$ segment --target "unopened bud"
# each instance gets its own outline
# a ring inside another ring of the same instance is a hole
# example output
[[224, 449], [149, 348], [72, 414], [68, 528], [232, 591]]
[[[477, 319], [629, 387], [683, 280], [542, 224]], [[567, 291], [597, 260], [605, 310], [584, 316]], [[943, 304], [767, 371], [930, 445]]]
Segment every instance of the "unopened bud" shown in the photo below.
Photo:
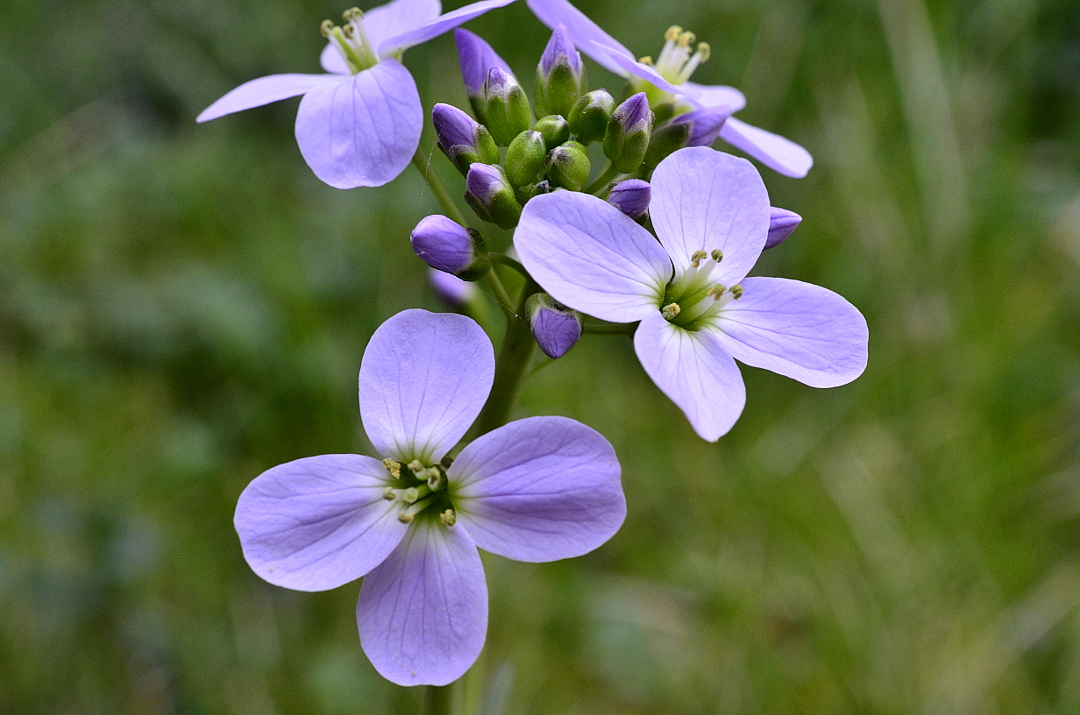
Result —
[[584, 94], [571, 109], [568, 118], [570, 129], [578, 140], [585, 144], [603, 139], [611, 116], [615, 109], [614, 98], [605, 90], [599, 89]]
[[636, 170], [640, 165], [645, 155], [653, 125], [653, 117], [646, 94], [641, 92], [632, 96], [617, 107], [609, 120], [603, 142], [604, 153], [612, 163], [613, 168], [624, 173]]
[[647, 166], [654, 167], [667, 156], [681, 148], [695, 146], [709, 146], [716, 140], [724, 123], [731, 113], [730, 107], [722, 106], [703, 108], [679, 115], [658, 126], [652, 136], [644, 161]]
[[482, 220], [493, 223], [501, 228], [507, 229], [515, 227], [520, 216], [521, 208], [514, 195], [514, 191], [501, 167], [475, 163], [470, 168], [467, 174], [465, 200]]
[[484, 89], [491, 69], [497, 67], [510, 74], [509, 65], [496, 53], [486, 41], [470, 31], [458, 28], [453, 32], [457, 49], [462, 77], [466, 93], [476, 116], [481, 122], [485, 122], [484, 110], [486, 105]]
[[513, 185], [522, 187], [534, 182], [538, 173], [543, 167], [547, 152], [545, 139], [541, 132], [533, 130], [527, 130], [518, 135], [510, 144], [507, 150], [504, 162], [505, 173]]
[[533, 186], [529, 193], [529, 199], [539, 195], [550, 193], [554, 190], [554, 188], [549, 181], [545, 179], [539, 182]]
[[484, 88], [484, 121], [497, 145], [506, 146], [521, 132], [530, 128], [532, 121], [532, 114], [527, 96], [514, 76], [501, 68], [495, 66], [489, 72], [487, 81]]
[[548, 155], [548, 178], [553, 186], [565, 188], [574, 191], [579, 191], [587, 185], [591, 169], [587, 151], [583, 145], [574, 141], [569, 141], [552, 150]]
[[499, 151], [486, 127], [478, 123], [463, 111], [450, 105], [440, 103], [435, 105], [432, 111], [432, 121], [435, 131], [438, 146], [462, 174], [466, 174], [470, 165], [476, 162], [490, 164], [499, 163]]
[[628, 179], [613, 186], [606, 200], [635, 221], [646, 213], [651, 199], [651, 187], [648, 182], [638, 179]]
[[444, 215], [431, 215], [421, 219], [411, 234], [411, 243], [415, 253], [433, 268], [450, 273], [464, 280], [473, 281], [478, 280], [486, 274], [490, 267], [486, 245], [480, 234], [473, 229], [463, 227]]
[[800, 215], [788, 210], [776, 207], [770, 207], [770, 224], [767, 239], [763, 250], [771, 248], [783, 242], [798, 227], [802, 220]]
[[537, 78], [534, 94], [538, 116], [549, 114], [567, 116], [581, 94], [586, 81], [584, 67], [580, 55], [576, 49], [565, 26], [560, 24], [555, 29], [543, 53], [537, 69]]
[[557, 302], [548, 293], [535, 293], [527, 300], [526, 309], [531, 330], [540, 348], [548, 357], [557, 358], [566, 353], [579, 339], [582, 333], [583, 321], [581, 313]]
[[533, 130], [541, 133], [544, 137], [546, 149], [549, 151], [555, 147], [569, 140], [570, 136], [570, 128], [566, 119], [560, 115], [548, 115], [539, 119], [533, 127]]

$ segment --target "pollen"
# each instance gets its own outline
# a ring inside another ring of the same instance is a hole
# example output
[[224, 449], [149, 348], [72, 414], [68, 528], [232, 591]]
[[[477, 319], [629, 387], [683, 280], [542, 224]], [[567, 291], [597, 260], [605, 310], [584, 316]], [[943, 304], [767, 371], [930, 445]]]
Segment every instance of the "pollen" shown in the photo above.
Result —
[[667, 41], [677, 41], [679, 37], [683, 32], [682, 28], [676, 25], [674, 25], [669, 27], [665, 33], [664, 38]]
[[709, 44], [705, 42], [700, 42], [697, 47], [696, 53], [699, 57], [701, 62], [707, 61], [711, 56], [711, 48]]
[[719, 263], [723, 260], [723, 254], [722, 250], [718, 249], [714, 249], [711, 253], [713, 260]]
[[321, 34], [325, 37], [329, 38], [334, 28], [335, 28], [335, 24], [331, 20], [327, 19], [322, 22], [320, 26]]
[[677, 41], [678, 46], [683, 47], [688, 47], [696, 41], [696, 36], [693, 32], [685, 31], [680, 34]]
[[709, 256], [704, 250], [699, 250], [694, 252], [691, 256], [691, 263], [692, 267], [697, 268], [701, 265], [701, 261], [705, 260]]
[[364, 13], [357, 7], [353, 7], [343, 12], [343, 20], [346, 22], [350, 22], [357, 19], [361, 19], [364, 17]]
[[456, 516], [453, 510], [448, 508], [440, 514], [440, 519], [443, 524], [449, 527], [453, 527], [456, 523]]
[[653, 60], [651, 56], [645, 56], [638, 59], [639, 63], [649, 66], [653, 66]]
[[730, 290], [735, 300], [739, 300], [743, 294], [743, 289], [740, 284], [735, 284], [737, 285], [732, 286]]
[[400, 471], [401, 464], [390, 458], [386, 458], [381, 461], [383, 465], [391, 476], [396, 479], [400, 479], [401, 476]]
[[676, 303], [670, 303], [662, 308], [661, 312], [663, 317], [667, 320], [672, 320], [680, 314], [682, 308]]

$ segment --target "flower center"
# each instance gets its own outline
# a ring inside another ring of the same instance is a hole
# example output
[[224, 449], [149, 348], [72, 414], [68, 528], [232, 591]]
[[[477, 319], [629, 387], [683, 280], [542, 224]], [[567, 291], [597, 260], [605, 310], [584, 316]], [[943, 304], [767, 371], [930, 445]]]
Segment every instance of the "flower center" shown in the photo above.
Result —
[[[680, 26], [670, 26], [664, 35], [665, 43], [658, 58], [655, 63], [651, 57], [643, 57], [638, 61], [652, 66], [663, 77], [673, 84], [678, 85], [687, 81], [699, 65], [707, 60], [711, 53], [710, 46], [704, 42], [698, 43], [695, 50], [690, 52], [696, 38], [693, 32], [685, 31]], [[631, 84], [634, 92], [645, 91], [652, 106], [673, 99], [671, 94], [659, 89], [644, 79], [632, 77]]]
[[323, 36], [330, 40], [341, 55], [352, 74], [357, 74], [376, 65], [379, 60], [366, 34], [363, 23], [363, 12], [355, 7], [343, 13], [344, 26], [335, 26], [331, 20], [324, 20], [320, 28]]
[[404, 523], [411, 523], [421, 512], [431, 515], [437, 514], [441, 522], [447, 526], [453, 526], [457, 519], [446, 489], [447, 484], [446, 469], [449, 460], [444, 460], [444, 464], [428, 466], [415, 459], [405, 466], [389, 458], [383, 460], [383, 465], [400, 486], [396, 487], [386, 487], [383, 494], [384, 498], [395, 503], [398, 508], [398, 520]]
[[694, 252], [691, 256], [690, 266], [667, 286], [661, 306], [661, 312], [664, 318], [675, 325], [691, 330], [695, 330], [703, 326], [731, 300], [737, 300], [744, 294], [741, 285], [736, 285], [729, 288], [710, 279], [712, 270], [723, 260], [723, 253], [717, 249], [708, 254], [702, 250]]

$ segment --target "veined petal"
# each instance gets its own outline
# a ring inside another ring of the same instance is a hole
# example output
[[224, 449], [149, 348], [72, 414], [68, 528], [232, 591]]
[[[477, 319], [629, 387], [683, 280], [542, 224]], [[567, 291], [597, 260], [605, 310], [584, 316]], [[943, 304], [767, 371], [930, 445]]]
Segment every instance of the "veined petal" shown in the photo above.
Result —
[[446, 527], [433, 518], [416, 520], [398, 547], [384, 562], [365, 577], [358, 600], [357, 617], [362, 648], [377, 671], [387, 680], [400, 685], [445, 685], [459, 678], [474, 663], [482, 649], [486, 634], [488, 607], [486, 583], [482, 565], [475, 544], [462, 526]]
[[493, 9], [510, 4], [513, 0], [482, 0], [462, 7], [431, 20], [416, 28], [389, 38], [383, 41], [379, 46], [379, 56], [384, 57], [396, 53], [418, 44], [425, 42]]
[[419, 143], [423, 120], [421, 104], [412, 76], [397, 60], [390, 58], [352, 77], [333, 76], [336, 82], [322, 84], [306, 94], [299, 107], [296, 125], [296, 136], [302, 155], [317, 176], [331, 186], [344, 189], [362, 186], [380, 186], [397, 177], [409, 163]]
[[697, 95], [686, 95], [690, 97], [690, 103], [699, 108], [727, 106], [733, 113], [745, 107], [746, 102], [745, 97], [741, 91], [733, 87], [721, 85], [702, 85], [688, 81], [679, 86], [681, 94], [683, 89], [688, 88], [695, 90]]
[[800, 281], [778, 278], [755, 277], [744, 280], [742, 297], [725, 305], [716, 322], [720, 342], [736, 359], [748, 365], [767, 369], [815, 387], [831, 387], [846, 384], [862, 374], [867, 363], [868, 329], [863, 315], [843, 297], [825, 288]]
[[405, 534], [407, 526], [399, 521], [392, 503], [383, 498], [383, 491], [389, 483], [387, 470], [374, 458], [356, 455], [325, 455], [296, 460], [267, 470], [249, 484], [239, 497], [234, 520], [245, 558], [256, 574], [273, 584], [302, 591], [318, 591], [333, 588], [361, 577], [379, 564], [394, 550]]
[[491, 343], [482, 329], [470, 318], [453, 314], [438, 314], [411, 308], [388, 319], [373, 334], [364, 353], [359, 375], [360, 410], [362, 423], [371, 442], [380, 453], [407, 463], [415, 458], [428, 465], [439, 461], [463, 436], [482, 408], [494, 381], [494, 355]]
[[[611, 59], [614, 54], [633, 61], [634, 57], [631, 52], [592, 21], [583, 13], [566, 0], [527, 0], [527, 4], [539, 20], [554, 31], [560, 23], [565, 26], [575, 46], [599, 64], [615, 74], [626, 76], [628, 72]], [[594, 46], [594, 42], [606, 48], [602, 50]]]
[[709, 255], [715, 248], [723, 251], [723, 261], [711, 272], [715, 280], [729, 286], [741, 280], [752, 267], [763, 249], [768, 234], [770, 210], [768, 193], [758, 172], [750, 162], [706, 147], [692, 147], [679, 150], [660, 162], [653, 174], [650, 212], [656, 233], [680, 273], [689, 266], [693, 252], [703, 250]]
[[801, 146], [783, 137], [750, 125], [731, 116], [721, 129], [720, 138], [748, 154], [779, 173], [796, 178], [804, 178], [813, 164], [813, 159], [809, 152]]
[[634, 75], [649, 82], [661, 90], [689, 97], [695, 97], [699, 94], [695, 88], [686, 84], [676, 85], [670, 82], [651, 66], [638, 62], [632, 58], [619, 53], [617, 49], [607, 46], [602, 43], [594, 41], [591, 55], [598, 63], [605, 65], [596, 56], [605, 54], [611, 62], [621, 68], [615, 73], [623, 76]]
[[217, 100], [197, 116], [196, 121], [202, 123], [229, 114], [305, 94], [318, 87], [332, 85], [341, 82], [343, 78], [332, 75], [288, 74], [279, 74], [264, 77], [249, 81], [235, 88]]
[[716, 441], [730, 430], [742, 412], [745, 402], [745, 387], [736, 363], [710, 330], [689, 331], [671, 324], [656, 311], [640, 322], [634, 337], [635, 350], [644, 369], [657, 386], [683, 411], [697, 434], [707, 441]]
[[541, 562], [578, 556], [593, 550], [611, 538], [625, 520], [626, 506], [620, 480], [621, 469], [613, 448], [600, 433], [570, 418], [552, 416], [521, 419], [485, 434], [464, 448], [447, 473], [458, 524], [464, 524], [479, 547], [518, 561]]
[[514, 244], [523, 264], [536, 281], [559, 302], [582, 312], [613, 322], [632, 322], [657, 309], [665, 287], [672, 275], [671, 263], [661, 245], [643, 228], [616, 208], [594, 196], [571, 191], [558, 191], [535, 197], [526, 204], [514, 236]]
[[440, 16], [441, 10], [441, 0], [395, 0], [365, 12], [362, 20], [365, 32], [373, 48], [378, 49], [383, 42], [417, 28]]

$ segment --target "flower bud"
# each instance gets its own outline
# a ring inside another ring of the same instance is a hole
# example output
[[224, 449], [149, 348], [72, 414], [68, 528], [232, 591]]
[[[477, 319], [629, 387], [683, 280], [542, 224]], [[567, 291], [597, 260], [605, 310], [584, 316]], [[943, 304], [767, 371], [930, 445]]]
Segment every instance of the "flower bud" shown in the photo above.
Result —
[[478, 123], [463, 111], [450, 105], [440, 103], [435, 105], [432, 111], [432, 121], [435, 131], [438, 146], [462, 174], [466, 174], [470, 165], [476, 162], [491, 164], [499, 162], [499, 151], [486, 127]]
[[723, 125], [732, 112], [728, 106], [703, 108], [679, 115], [658, 126], [652, 137], [645, 158], [645, 164], [650, 167], [654, 167], [664, 158], [679, 149], [691, 146], [709, 146], [716, 140]]
[[570, 129], [567, 121], [562, 115], [548, 115], [539, 119], [532, 129], [541, 133], [545, 140], [546, 149], [548, 151], [570, 139]]
[[555, 29], [543, 53], [537, 69], [537, 78], [534, 94], [538, 115], [568, 115], [570, 110], [581, 95], [585, 82], [584, 66], [565, 26], [560, 24]]
[[474, 163], [467, 172], [465, 200], [482, 220], [495, 224], [501, 228], [507, 229], [515, 227], [520, 216], [521, 208], [514, 195], [514, 191], [501, 167], [478, 163]]
[[549, 357], [554, 359], [562, 356], [578, 341], [582, 333], [583, 321], [581, 313], [557, 302], [548, 293], [535, 293], [526, 301], [526, 311], [531, 330], [541, 350]]
[[489, 72], [487, 81], [484, 88], [484, 121], [497, 145], [506, 146], [520, 133], [530, 128], [532, 121], [532, 114], [527, 96], [514, 76], [498, 67], [494, 67]]
[[482, 277], [490, 268], [486, 244], [478, 232], [470, 228], [464, 228], [444, 215], [429, 215], [421, 220], [411, 233], [411, 242], [414, 252], [431, 267], [454, 275], [464, 280], [475, 281]]
[[504, 166], [507, 177], [513, 185], [521, 187], [533, 183], [544, 164], [547, 152], [544, 136], [539, 131], [528, 130], [519, 134], [510, 144], [507, 150], [504, 162]]
[[641, 92], [632, 96], [617, 107], [609, 120], [603, 141], [604, 152], [614, 168], [624, 173], [636, 170], [640, 165], [645, 155], [653, 125], [653, 117], [646, 94]]
[[476, 286], [453, 275], [433, 268], [429, 268], [427, 277], [433, 292], [449, 306], [453, 308], [461, 308], [474, 299], [478, 292]]
[[529, 193], [529, 197], [530, 199], [543, 194], [551, 193], [555, 187], [553, 187], [549, 181], [545, 179], [539, 182], [533, 186]]
[[578, 140], [586, 144], [603, 139], [607, 128], [608, 122], [615, 108], [614, 98], [604, 89], [599, 89], [584, 94], [571, 109], [568, 117], [570, 129]]
[[573, 141], [568, 141], [552, 150], [548, 155], [548, 178], [553, 186], [565, 188], [574, 191], [580, 191], [587, 185], [591, 168], [586, 148], [580, 143]]
[[629, 217], [636, 220], [646, 214], [651, 198], [651, 187], [648, 182], [638, 179], [629, 179], [616, 184], [611, 190], [606, 200]]
[[485, 122], [484, 110], [486, 105], [484, 97], [484, 88], [491, 69], [497, 67], [510, 74], [509, 65], [496, 53], [487, 42], [472, 32], [459, 28], [454, 31], [455, 43], [458, 51], [459, 63], [466, 92], [475, 115], [481, 122]]
[[802, 221], [802, 217], [798, 214], [788, 210], [776, 207], [770, 207], [770, 224], [767, 239], [763, 250], [771, 248], [781, 243], [790, 236]]

